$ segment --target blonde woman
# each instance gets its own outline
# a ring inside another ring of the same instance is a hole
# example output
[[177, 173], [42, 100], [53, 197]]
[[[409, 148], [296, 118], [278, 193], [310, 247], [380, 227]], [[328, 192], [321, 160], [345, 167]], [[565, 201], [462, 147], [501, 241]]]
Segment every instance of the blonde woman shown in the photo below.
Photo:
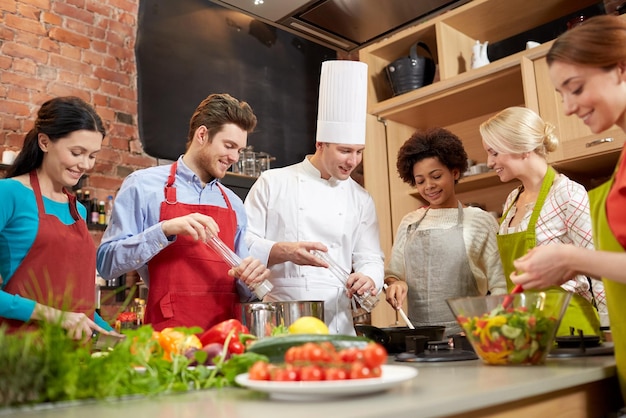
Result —
[[[509, 107], [483, 123], [480, 128], [489, 168], [494, 169], [502, 182], [518, 179], [523, 184], [511, 192], [506, 199], [498, 234], [498, 245], [509, 290], [514, 286], [509, 277], [514, 270], [513, 261], [524, 255], [532, 248], [553, 243], [565, 243], [584, 248], [593, 249], [589, 201], [585, 188], [562, 174], [556, 172], [547, 162], [547, 154], [556, 149], [559, 142], [553, 132], [555, 126], [546, 122], [536, 113], [530, 109], [522, 107]], [[592, 287], [591, 282], [585, 275], [579, 274], [562, 284], [560, 289], [554, 287], [553, 291], [567, 291], [575, 293], [559, 329], [558, 335], [568, 335], [571, 327], [588, 334], [600, 334], [600, 321], [598, 311], [608, 320], [603, 285], [597, 281]]]

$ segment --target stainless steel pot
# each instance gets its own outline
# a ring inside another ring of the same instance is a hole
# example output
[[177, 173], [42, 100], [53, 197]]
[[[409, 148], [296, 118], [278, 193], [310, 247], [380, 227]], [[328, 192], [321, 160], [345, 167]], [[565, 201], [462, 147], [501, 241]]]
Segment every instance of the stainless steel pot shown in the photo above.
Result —
[[241, 303], [238, 312], [238, 318], [249, 329], [250, 333], [260, 338], [270, 336], [273, 328], [277, 325], [276, 318], [276, 308], [272, 304], [261, 302], [253, 302], [249, 303]]
[[276, 308], [277, 325], [283, 325], [287, 327], [297, 320], [299, 318], [305, 316], [311, 316], [324, 321], [324, 301], [287, 301], [283, 302], [271, 302]]
[[250, 333], [260, 338], [270, 336], [273, 328], [279, 325], [290, 326], [294, 321], [303, 316], [312, 316], [324, 321], [324, 301], [288, 301], [284, 302], [259, 302], [241, 303], [240, 307], [237, 311], [237, 318], [250, 329]]

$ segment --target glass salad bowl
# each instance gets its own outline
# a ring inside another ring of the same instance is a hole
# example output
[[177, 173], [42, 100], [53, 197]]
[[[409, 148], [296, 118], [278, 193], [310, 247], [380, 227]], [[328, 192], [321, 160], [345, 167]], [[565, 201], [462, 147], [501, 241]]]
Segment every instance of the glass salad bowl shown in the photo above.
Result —
[[485, 363], [493, 365], [536, 365], [543, 364], [554, 343], [554, 337], [571, 298], [571, 294], [557, 289], [544, 292], [528, 291], [512, 295], [495, 295], [449, 299], [447, 302], [457, 321], [464, 331], [468, 340], [481, 360]]

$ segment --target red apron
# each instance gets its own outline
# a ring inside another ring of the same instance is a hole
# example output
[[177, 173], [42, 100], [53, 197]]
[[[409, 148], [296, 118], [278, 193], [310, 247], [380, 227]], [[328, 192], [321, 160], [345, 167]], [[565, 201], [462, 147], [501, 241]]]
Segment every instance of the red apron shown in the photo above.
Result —
[[[150, 260], [148, 265], [150, 280], [145, 319], [157, 331], [167, 327], [186, 326], [184, 327], [198, 326], [205, 330], [222, 321], [234, 317], [236, 304], [239, 299], [234, 278], [227, 275], [229, 267], [216, 252], [202, 242], [196, 241], [188, 236], [178, 235], [175, 241]], [[177, 203], [176, 190], [174, 186], [177, 162], [172, 164], [165, 190], [165, 200], [161, 203], [160, 222], [193, 213], [200, 213], [212, 217], [220, 227], [219, 236], [229, 248], [233, 249], [237, 222], [236, 215], [223, 189], [217, 184], [226, 203], [226, 208], [210, 205]]]
[[[96, 256], [95, 245], [86, 224], [80, 216], [76, 206], [76, 198], [64, 190], [69, 199], [70, 214], [77, 221], [70, 225], [65, 225], [54, 215], [46, 214], [36, 171], [30, 171], [30, 180], [37, 204], [39, 216], [39, 223], [36, 237], [31, 248], [4, 288], [6, 292], [23, 296], [44, 305], [70, 312], [83, 312], [93, 319], [95, 307], [95, 284]], [[14, 320], [0, 319], [0, 323], [7, 323], [12, 330], [25, 326], [23, 322]]]

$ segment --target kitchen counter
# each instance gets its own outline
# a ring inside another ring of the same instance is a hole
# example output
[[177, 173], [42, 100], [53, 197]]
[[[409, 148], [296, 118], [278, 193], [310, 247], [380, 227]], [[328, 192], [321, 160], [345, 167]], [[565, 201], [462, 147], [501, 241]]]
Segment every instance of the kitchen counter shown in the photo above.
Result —
[[619, 392], [615, 375], [615, 361], [611, 355], [579, 358], [548, 359], [544, 366], [487, 366], [478, 360], [436, 363], [391, 363], [418, 368], [418, 376], [385, 392], [356, 397], [300, 402], [272, 400], [266, 394], [238, 388], [201, 391], [148, 398], [138, 398], [108, 402], [93, 402], [4, 410], [0, 409], [0, 416], [7, 412], [13, 417], [74, 418], [137, 418], [141, 417], [164, 418], [176, 417], [253, 418], [388, 417], [406, 415], [424, 417], [458, 417], [513, 416], [525, 417], [534, 416], [601, 417], [620, 408]]

